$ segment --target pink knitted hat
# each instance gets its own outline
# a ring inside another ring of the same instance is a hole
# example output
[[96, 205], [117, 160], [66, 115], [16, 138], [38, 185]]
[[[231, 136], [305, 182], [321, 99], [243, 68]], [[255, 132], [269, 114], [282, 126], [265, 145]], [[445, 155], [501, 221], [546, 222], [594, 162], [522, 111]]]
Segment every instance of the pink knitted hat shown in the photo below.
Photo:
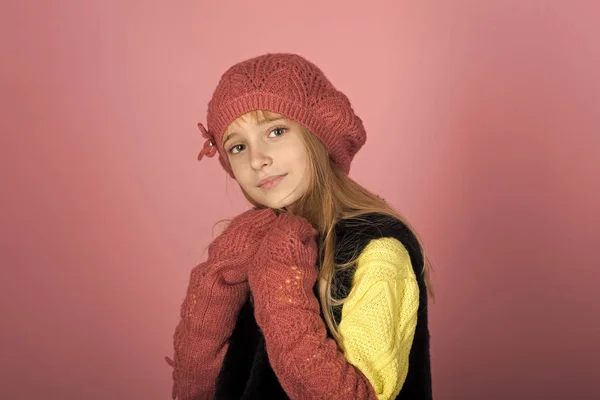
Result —
[[222, 147], [223, 134], [232, 122], [249, 111], [262, 110], [277, 113], [304, 126], [324, 144], [333, 160], [348, 174], [350, 168], [350, 164], [356, 153], [366, 143], [366, 133], [361, 119], [355, 114], [347, 97], [335, 88], [320, 69], [312, 63], [297, 54], [268, 54], [242, 61], [228, 69], [222, 76], [208, 105], [207, 130], [200, 123], [198, 125], [206, 139], [204, 146], [198, 157], [199, 160], [205, 155], [212, 158], [218, 150], [221, 164], [229, 174], [233, 177], [226, 153]]

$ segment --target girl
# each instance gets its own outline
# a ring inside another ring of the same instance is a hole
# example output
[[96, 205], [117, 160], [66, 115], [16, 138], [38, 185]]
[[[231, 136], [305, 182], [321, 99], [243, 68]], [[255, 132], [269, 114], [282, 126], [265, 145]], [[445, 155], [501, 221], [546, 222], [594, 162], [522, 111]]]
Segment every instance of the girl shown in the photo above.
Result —
[[356, 116], [346, 96], [335, 88], [318, 67], [295, 54], [268, 54], [238, 63], [223, 74], [208, 107], [208, 130], [199, 125], [206, 141], [198, 159], [218, 154], [221, 165], [237, 182], [254, 208], [236, 217], [209, 247], [208, 260], [194, 268], [174, 336], [173, 389], [173, 399], [432, 399], [427, 308], [427, 266], [417, 236], [386, 202], [348, 177], [352, 159], [367, 139], [361, 119]]

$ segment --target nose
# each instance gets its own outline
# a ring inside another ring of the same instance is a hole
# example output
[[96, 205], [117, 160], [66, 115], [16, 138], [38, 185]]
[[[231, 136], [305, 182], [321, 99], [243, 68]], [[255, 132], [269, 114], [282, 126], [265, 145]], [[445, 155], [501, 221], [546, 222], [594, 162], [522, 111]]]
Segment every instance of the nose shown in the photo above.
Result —
[[268, 166], [273, 162], [270, 156], [260, 144], [256, 145], [256, 144], [249, 149], [250, 157], [250, 163], [252, 168], [256, 170], [260, 170], [266, 166]]

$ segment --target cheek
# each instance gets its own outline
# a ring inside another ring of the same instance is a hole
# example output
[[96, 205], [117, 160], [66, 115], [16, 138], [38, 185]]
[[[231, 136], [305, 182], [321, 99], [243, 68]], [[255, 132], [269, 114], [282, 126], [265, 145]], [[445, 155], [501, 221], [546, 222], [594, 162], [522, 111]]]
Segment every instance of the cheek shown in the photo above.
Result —
[[290, 167], [294, 167], [296, 169], [300, 169], [305, 168], [308, 164], [308, 156], [303, 143], [299, 140], [294, 140], [289, 143], [289, 147], [281, 154], [281, 159], [285, 161]]
[[307, 175], [308, 175], [310, 170], [309, 165], [309, 159], [306, 153], [307, 152], [299, 152], [296, 156], [293, 161], [295, 167], [299, 172], [299, 173], [303, 174], [303, 180], [306, 179]]
[[250, 185], [250, 181], [248, 171], [248, 169], [243, 167], [240, 163], [230, 163], [233, 174], [236, 180], [240, 186], [246, 190], [248, 190]]
[[309, 188], [310, 184], [310, 173], [309, 160], [306, 154], [295, 154], [293, 160], [291, 157], [289, 160], [289, 164], [290, 170], [293, 170], [295, 177], [294, 181], [296, 186], [296, 190], [301, 192], [305, 192]]

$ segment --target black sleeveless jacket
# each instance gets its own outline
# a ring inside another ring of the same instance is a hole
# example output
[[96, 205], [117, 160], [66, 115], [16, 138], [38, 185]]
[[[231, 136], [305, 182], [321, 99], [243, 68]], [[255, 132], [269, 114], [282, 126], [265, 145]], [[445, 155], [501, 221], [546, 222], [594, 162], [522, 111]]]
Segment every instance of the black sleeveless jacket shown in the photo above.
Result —
[[[396, 399], [409, 400], [432, 400], [432, 390], [430, 360], [430, 339], [428, 325], [428, 313], [426, 288], [422, 273], [423, 269], [423, 257], [418, 242], [409, 228], [395, 218], [380, 214], [368, 214], [352, 219], [340, 221], [336, 226], [336, 262], [342, 263], [350, 259], [354, 253], [358, 254], [373, 238], [394, 237], [404, 245], [409, 253], [420, 291], [417, 326], [409, 357], [409, 370], [404, 384]], [[280, 384], [268, 361], [264, 338], [255, 320], [251, 298], [243, 307], [238, 318], [217, 382], [215, 400], [289, 399]], [[338, 274], [334, 280], [334, 285], [342, 285], [346, 293], [350, 292], [354, 270], [350, 268], [343, 274]], [[342, 310], [336, 310], [335, 317], [339, 324]]]

